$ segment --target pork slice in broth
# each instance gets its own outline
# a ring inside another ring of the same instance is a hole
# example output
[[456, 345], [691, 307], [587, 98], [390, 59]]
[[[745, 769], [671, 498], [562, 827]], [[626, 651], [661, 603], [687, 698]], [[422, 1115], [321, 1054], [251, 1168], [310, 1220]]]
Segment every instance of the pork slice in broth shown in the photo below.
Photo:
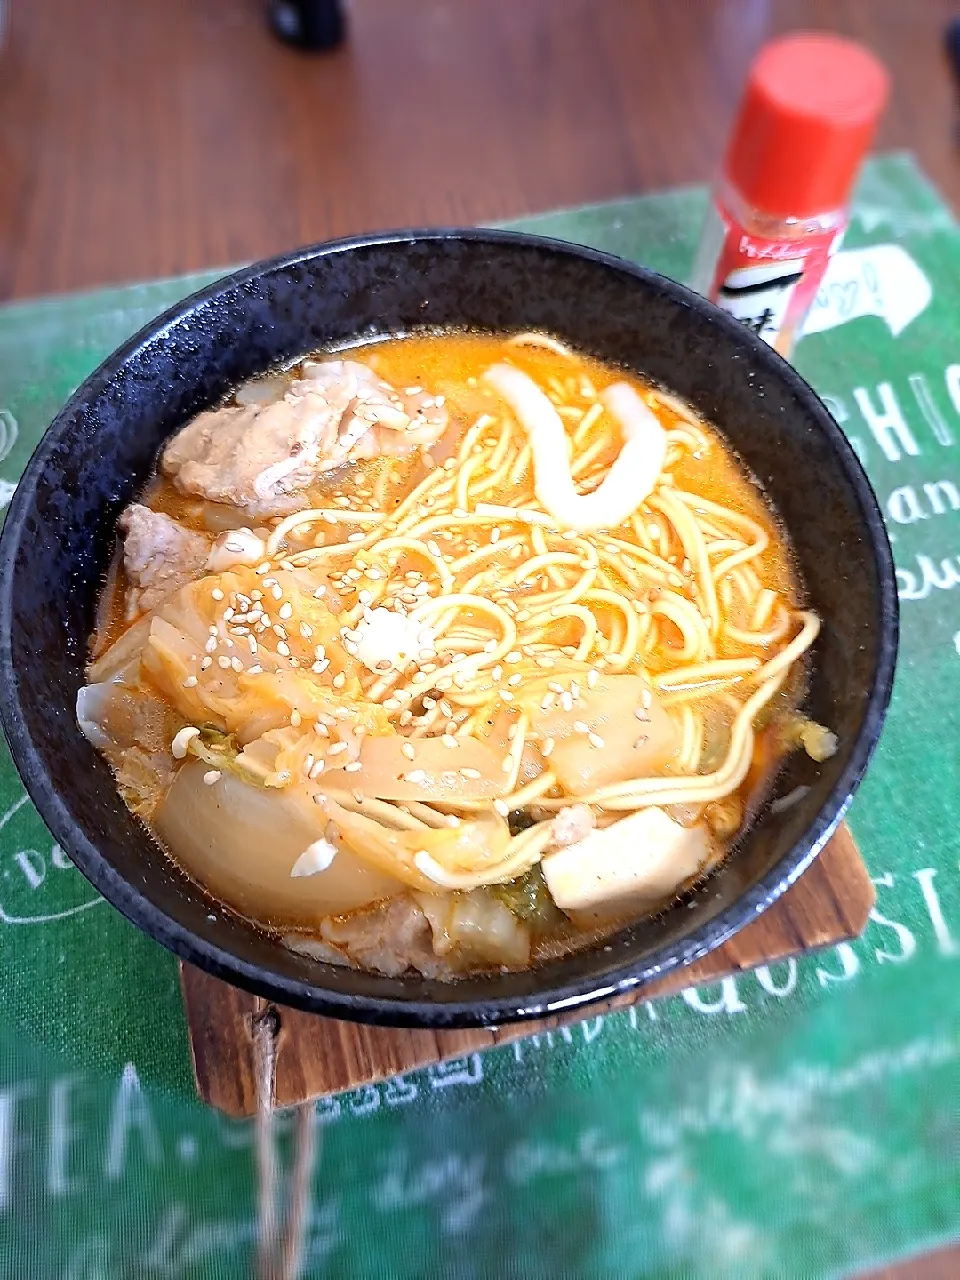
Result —
[[445, 408], [425, 392], [400, 393], [359, 362], [335, 360], [321, 363], [309, 362], [303, 368], [305, 376], [293, 382], [282, 398], [270, 403], [229, 405], [199, 415], [171, 440], [163, 454], [162, 467], [181, 491], [239, 508], [252, 517], [289, 514], [307, 504], [306, 490], [324, 474], [348, 461], [383, 456], [404, 457], [419, 445], [429, 446], [444, 432], [448, 420]]
[[125, 601], [125, 614], [129, 620], [155, 609], [173, 592], [202, 573], [210, 550], [211, 540], [184, 527], [170, 517], [135, 502], [123, 512], [118, 523], [123, 536], [123, 567], [130, 584]]

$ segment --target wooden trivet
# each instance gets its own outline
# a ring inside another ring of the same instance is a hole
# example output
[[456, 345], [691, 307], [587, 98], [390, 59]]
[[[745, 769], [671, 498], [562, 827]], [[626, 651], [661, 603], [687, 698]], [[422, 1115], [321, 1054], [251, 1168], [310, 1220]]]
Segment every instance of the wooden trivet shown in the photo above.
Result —
[[[875, 899], [874, 888], [847, 826], [843, 824], [809, 870], [768, 910], [707, 957], [639, 990], [541, 1021], [506, 1024], [497, 1028], [442, 1031], [379, 1028], [309, 1014], [273, 1005], [279, 1022], [276, 1065], [275, 1104], [278, 1108], [373, 1083], [416, 1069], [464, 1056], [604, 1013], [672, 994], [687, 987], [712, 983], [730, 975], [854, 938], [862, 932]], [[264, 1001], [186, 964], [180, 966], [196, 1085], [201, 1099], [233, 1117], [252, 1115], [258, 1109], [253, 1036], [254, 1018], [266, 1008]]]

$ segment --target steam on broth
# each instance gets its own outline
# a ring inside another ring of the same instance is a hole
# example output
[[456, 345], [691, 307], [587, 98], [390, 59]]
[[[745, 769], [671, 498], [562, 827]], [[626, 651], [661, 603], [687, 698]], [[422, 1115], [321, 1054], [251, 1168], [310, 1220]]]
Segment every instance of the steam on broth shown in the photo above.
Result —
[[156, 477], [120, 520], [122, 542], [105, 588], [77, 719], [113, 767], [122, 796], [179, 865], [216, 897], [314, 957], [398, 975], [408, 970], [445, 978], [477, 970], [524, 967], [599, 939], [626, 921], [657, 911], [718, 864], [749, 820], [766, 780], [796, 745], [821, 759], [835, 748], [832, 735], [796, 713], [818, 618], [803, 607], [787, 543], [762, 495], [716, 432], [670, 395], [539, 334], [498, 337], [450, 333], [394, 339], [335, 356], [318, 355], [240, 388], [226, 405], [198, 416], [165, 446]]

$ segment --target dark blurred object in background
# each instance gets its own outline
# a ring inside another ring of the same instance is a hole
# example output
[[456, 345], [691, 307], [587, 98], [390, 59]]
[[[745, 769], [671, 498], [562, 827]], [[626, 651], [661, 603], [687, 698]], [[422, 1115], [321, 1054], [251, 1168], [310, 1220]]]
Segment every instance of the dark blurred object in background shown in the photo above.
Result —
[[946, 49], [951, 62], [951, 68], [956, 84], [960, 89], [960, 16], [947, 27], [945, 39]]
[[345, 24], [341, 0], [269, 0], [269, 22], [272, 30], [281, 40], [304, 50], [319, 51], [335, 48], [341, 44], [345, 35]]

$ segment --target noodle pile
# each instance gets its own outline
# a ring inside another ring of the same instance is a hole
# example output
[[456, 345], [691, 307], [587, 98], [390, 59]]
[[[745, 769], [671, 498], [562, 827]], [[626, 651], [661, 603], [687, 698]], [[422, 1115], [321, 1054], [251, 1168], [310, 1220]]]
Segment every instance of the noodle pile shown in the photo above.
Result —
[[[362, 697], [382, 707], [395, 731], [409, 739], [480, 737], [498, 715], [510, 718], [504, 790], [492, 805], [501, 816], [513, 815], [512, 835], [501, 856], [448, 866], [422, 849], [415, 865], [429, 881], [452, 890], [508, 881], [526, 872], [550, 845], [553, 815], [574, 803], [592, 806], [600, 827], [647, 806], [707, 806], [733, 798], [752, 765], [757, 720], [817, 636], [819, 621], [772, 586], [763, 561], [771, 539], [751, 517], [679, 487], [672, 474], [685, 459], [709, 451], [711, 441], [682, 405], [660, 392], [645, 389], [642, 396], [667, 430], [666, 460], [652, 494], [617, 528], [587, 532], [561, 528], [536, 500], [530, 443], [522, 426], [495, 396], [467, 429], [455, 454], [436, 467], [390, 512], [379, 502], [309, 508], [281, 520], [267, 543], [267, 557], [291, 568], [309, 567], [326, 574], [344, 606], [340, 619], [345, 649], [355, 651], [356, 627], [375, 610], [390, 610], [418, 629], [422, 647], [404, 668], [364, 671]], [[564, 793], [550, 767], [551, 744], [531, 726], [528, 689], [570, 711], [579, 691], [612, 674], [644, 675], [677, 728], [679, 748], [663, 776], [633, 778], [575, 796]], [[571, 473], [580, 494], [592, 493], [604, 480], [624, 444], [622, 435], [575, 356], [541, 335], [523, 335], [512, 342], [544, 345], [569, 359], [569, 376], [550, 378], [544, 388], [563, 420], [569, 440]], [[430, 831], [490, 810], [490, 800], [391, 802], [364, 791], [364, 774], [356, 774], [360, 791], [329, 792], [341, 806], [372, 817], [388, 831]], [[525, 782], [521, 765], [532, 756], [542, 770]], [[715, 751], [716, 724], [725, 729], [721, 752]]]

